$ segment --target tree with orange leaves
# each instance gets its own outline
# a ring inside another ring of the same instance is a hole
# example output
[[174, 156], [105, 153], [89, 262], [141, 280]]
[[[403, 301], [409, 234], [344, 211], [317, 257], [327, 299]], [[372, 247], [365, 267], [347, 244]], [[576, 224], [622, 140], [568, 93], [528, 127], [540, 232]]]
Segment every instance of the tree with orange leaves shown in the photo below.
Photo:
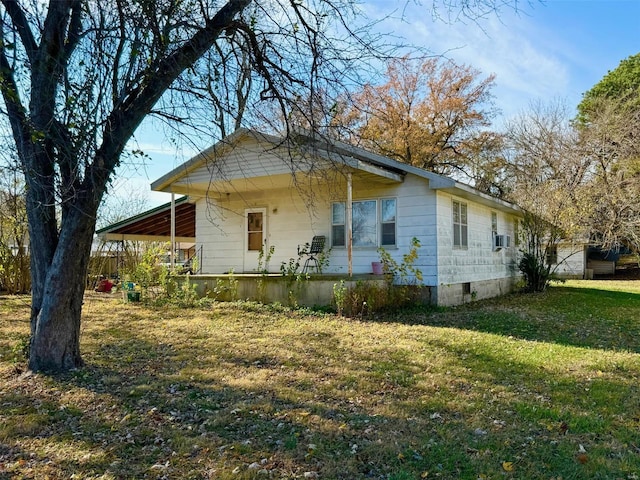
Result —
[[358, 92], [354, 94], [343, 110], [333, 121], [339, 126], [341, 136], [349, 142], [397, 160], [438, 173], [474, 178], [480, 169], [477, 164], [478, 158], [487, 158], [481, 153], [498, 148], [499, 136], [486, 130], [495, 111], [491, 93], [495, 76], [481, 77], [481, 72], [468, 65], [457, 65], [453, 61], [436, 58], [417, 59], [406, 56], [388, 62], [384, 83], [377, 85], [367, 84]]

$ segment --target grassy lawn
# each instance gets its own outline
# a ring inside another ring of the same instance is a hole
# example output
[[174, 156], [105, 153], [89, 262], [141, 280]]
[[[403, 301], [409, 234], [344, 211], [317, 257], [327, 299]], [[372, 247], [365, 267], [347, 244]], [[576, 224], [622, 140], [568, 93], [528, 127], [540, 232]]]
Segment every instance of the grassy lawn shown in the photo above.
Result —
[[569, 282], [540, 295], [515, 295], [451, 309], [414, 311], [362, 320], [248, 304], [220, 304], [208, 309], [151, 308], [122, 302], [117, 296], [87, 294], [81, 344], [87, 368], [59, 377], [21, 374], [19, 360], [28, 328], [29, 298], [0, 296], [0, 479], [21, 478], [169, 478], [259, 479], [263, 478], [420, 479], [640, 479], [640, 282]]

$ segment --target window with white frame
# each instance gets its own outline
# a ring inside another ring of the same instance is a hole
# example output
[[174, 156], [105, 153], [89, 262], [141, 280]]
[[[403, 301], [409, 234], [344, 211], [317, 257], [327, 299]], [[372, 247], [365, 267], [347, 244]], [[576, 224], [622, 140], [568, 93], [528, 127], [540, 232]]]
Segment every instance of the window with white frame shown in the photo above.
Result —
[[467, 204], [457, 201], [453, 201], [452, 208], [453, 206], [453, 246], [459, 248], [466, 248], [468, 245], [468, 229], [467, 208]]
[[[396, 244], [396, 198], [386, 198], [385, 199], [356, 201], [352, 202], [352, 246], [359, 247], [392, 246]], [[346, 206], [344, 202], [334, 202], [332, 206], [332, 247], [342, 247], [346, 245]]]
[[396, 246], [396, 198], [391, 199], [381, 199], [381, 246]]
[[332, 203], [332, 247], [344, 247], [346, 243], [346, 220], [345, 203]]
[[498, 233], [498, 224], [497, 213], [495, 212], [491, 212], [491, 226], [493, 235], [497, 235]]

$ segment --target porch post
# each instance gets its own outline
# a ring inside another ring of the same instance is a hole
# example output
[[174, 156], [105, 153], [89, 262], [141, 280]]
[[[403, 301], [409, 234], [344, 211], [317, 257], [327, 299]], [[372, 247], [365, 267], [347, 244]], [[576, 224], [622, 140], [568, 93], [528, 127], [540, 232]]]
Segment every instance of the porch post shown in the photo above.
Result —
[[117, 242], [116, 259], [116, 279], [120, 279], [120, 273], [121, 257], [120, 252], [121, 254], [121, 248], [123, 252], [124, 250], [124, 240], [122, 240]]
[[347, 177], [347, 192], [346, 219], [347, 241], [348, 270], [349, 276], [352, 276], [353, 271], [352, 258], [352, 174], [348, 172]]
[[170, 244], [171, 242], [170, 261], [170, 270], [174, 272], [175, 266], [175, 227], [176, 223], [175, 214], [175, 195], [172, 191], [171, 196], [171, 234], [170, 232], [171, 237]]

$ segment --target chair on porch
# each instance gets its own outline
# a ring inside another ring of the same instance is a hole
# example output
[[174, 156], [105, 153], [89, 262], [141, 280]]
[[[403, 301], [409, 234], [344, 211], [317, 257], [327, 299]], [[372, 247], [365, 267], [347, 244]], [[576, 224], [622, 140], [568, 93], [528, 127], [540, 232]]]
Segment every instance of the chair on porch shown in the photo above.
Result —
[[302, 248], [298, 246], [298, 256], [307, 255], [307, 257], [302, 270], [302, 273], [307, 273], [310, 268], [315, 268], [316, 272], [320, 274], [320, 263], [318, 259], [319, 254], [323, 251], [326, 240], [326, 236], [314, 236], [310, 245], [307, 243]]

